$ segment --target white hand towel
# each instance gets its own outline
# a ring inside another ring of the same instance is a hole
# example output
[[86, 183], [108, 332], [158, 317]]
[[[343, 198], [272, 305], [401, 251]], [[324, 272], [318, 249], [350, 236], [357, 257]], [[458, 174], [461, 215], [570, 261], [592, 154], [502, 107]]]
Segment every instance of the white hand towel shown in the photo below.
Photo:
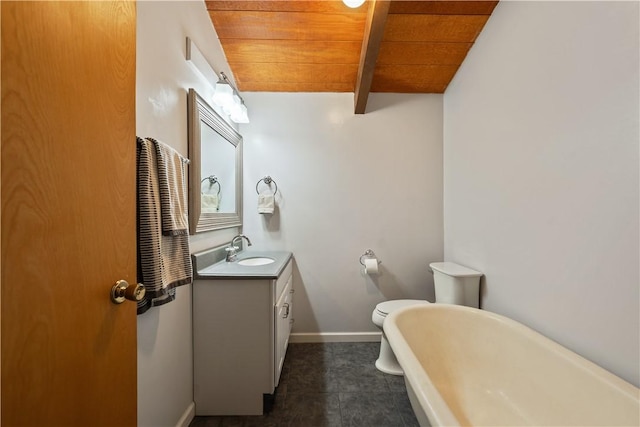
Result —
[[219, 208], [219, 200], [217, 195], [213, 194], [201, 194], [201, 211], [204, 213], [214, 213], [218, 212]]
[[273, 194], [260, 194], [258, 197], [258, 214], [273, 214], [275, 207], [275, 200]]

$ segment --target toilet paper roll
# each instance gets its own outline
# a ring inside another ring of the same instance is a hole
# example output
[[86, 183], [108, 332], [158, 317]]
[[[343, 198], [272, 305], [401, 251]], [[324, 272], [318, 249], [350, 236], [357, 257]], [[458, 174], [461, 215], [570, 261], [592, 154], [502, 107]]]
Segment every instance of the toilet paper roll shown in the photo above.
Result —
[[372, 275], [377, 275], [379, 272], [378, 260], [375, 258], [368, 258], [364, 260], [365, 270], [365, 274]]

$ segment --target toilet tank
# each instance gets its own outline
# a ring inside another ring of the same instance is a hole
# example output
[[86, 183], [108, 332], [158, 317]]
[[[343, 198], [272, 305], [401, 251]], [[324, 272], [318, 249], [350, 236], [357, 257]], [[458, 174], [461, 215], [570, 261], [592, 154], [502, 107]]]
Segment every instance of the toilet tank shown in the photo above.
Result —
[[483, 274], [479, 272], [452, 262], [434, 262], [429, 265], [434, 274], [435, 295], [436, 303], [442, 303], [469, 306], [470, 307], [479, 308], [479, 290], [480, 278]]

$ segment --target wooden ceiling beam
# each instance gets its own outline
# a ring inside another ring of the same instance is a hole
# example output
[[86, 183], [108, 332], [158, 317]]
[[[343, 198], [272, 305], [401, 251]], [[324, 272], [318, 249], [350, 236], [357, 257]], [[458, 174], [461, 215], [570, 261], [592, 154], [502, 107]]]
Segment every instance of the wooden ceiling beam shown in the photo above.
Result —
[[365, 112], [378, 56], [384, 32], [391, 1], [389, 0], [371, 0], [368, 12], [361, 52], [354, 98], [355, 110], [355, 114], [364, 114]]

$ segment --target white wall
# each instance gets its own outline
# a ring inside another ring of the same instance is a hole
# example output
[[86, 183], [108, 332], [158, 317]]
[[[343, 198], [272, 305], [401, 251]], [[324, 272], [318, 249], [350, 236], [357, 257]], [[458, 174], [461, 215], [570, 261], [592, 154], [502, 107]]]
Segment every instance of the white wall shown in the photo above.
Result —
[[500, 2], [444, 97], [444, 173], [445, 258], [484, 272], [482, 307], [523, 322], [638, 386], [640, 382], [639, 333], [639, 149], [638, 110], [639, 80], [639, 2]]
[[[396, 298], [433, 298], [433, 279], [428, 268], [429, 262], [441, 260], [443, 255], [442, 194], [442, 95], [371, 94], [367, 115], [353, 115], [353, 94], [244, 93], [252, 123], [240, 127], [244, 138], [244, 231], [258, 249], [280, 249], [292, 251], [297, 261], [294, 333], [377, 332], [371, 321], [372, 309], [382, 300]], [[269, 174], [278, 184], [278, 210], [271, 218], [257, 214], [256, 182]], [[375, 278], [362, 275], [359, 257], [370, 247], [382, 262], [382, 274]]]
[[[184, 155], [188, 156], [187, 133], [187, 91], [191, 86], [204, 96], [211, 96], [213, 88], [185, 61], [186, 37], [191, 37], [215, 69], [227, 71], [225, 59], [205, 8], [204, 1], [143, 1], [137, 3], [137, 81], [136, 118], [137, 135], [154, 137], [170, 145]], [[138, 317], [138, 425], [151, 427], [174, 426], [179, 422], [193, 401], [193, 390], [191, 285], [178, 287], [176, 300], [164, 306], [153, 308]], [[236, 228], [219, 232], [200, 234], [190, 239], [192, 252], [225, 243], [237, 232]]]

